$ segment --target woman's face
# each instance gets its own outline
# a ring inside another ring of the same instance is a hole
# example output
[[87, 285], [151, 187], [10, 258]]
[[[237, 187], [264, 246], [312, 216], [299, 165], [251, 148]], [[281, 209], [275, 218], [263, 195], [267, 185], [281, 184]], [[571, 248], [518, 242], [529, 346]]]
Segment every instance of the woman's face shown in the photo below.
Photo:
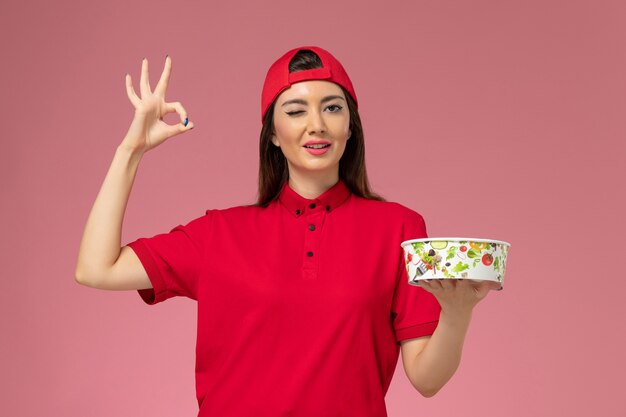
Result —
[[280, 147], [288, 163], [290, 177], [314, 176], [326, 180], [338, 177], [339, 161], [345, 149], [347, 141], [351, 135], [349, 110], [342, 89], [335, 83], [319, 80], [297, 82], [278, 96], [274, 109], [273, 117], [274, 131], [272, 137], [273, 144]]

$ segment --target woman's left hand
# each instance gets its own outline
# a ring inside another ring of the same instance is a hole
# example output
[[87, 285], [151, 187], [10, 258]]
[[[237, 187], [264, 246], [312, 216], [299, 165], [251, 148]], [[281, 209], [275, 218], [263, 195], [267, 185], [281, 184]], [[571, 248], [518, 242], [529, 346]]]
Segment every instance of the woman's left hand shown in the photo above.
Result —
[[462, 314], [471, 311], [477, 303], [486, 297], [490, 290], [497, 290], [502, 288], [500, 283], [492, 281], [474, 281], [467, 279], [431, 279], [430, 282], [423, 280], [419, 280], [419, 286], [434, 295], [445, 312]]

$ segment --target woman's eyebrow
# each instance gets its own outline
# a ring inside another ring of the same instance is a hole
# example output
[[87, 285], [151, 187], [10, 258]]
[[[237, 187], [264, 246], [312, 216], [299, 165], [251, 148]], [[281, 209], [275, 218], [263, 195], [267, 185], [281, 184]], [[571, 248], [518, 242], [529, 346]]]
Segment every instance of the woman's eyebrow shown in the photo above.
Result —
[[[305, 100], [301, 99], [294, 99], [286, 101], [281, 105], [284, 106], [288, 104], [301, 104], [305, 105], [309, 104]], [[330, 101], [334, 99], [340, 99], [345, 101], [343, 97], [336, 95], [330, 95], [332, 96], [327, 96], [322, 99], [320, 103], [326, 103], [324, 102]]]

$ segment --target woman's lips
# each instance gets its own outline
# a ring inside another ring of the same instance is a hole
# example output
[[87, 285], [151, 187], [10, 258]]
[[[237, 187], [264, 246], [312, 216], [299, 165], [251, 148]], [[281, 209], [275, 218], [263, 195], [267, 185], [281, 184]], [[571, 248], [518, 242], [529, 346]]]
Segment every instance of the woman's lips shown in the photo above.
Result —
[[322, 148], [317, 148], [304, 147], [306, 151], [307, 151], [311, 154], [316, 155], [321, 155], [325, 153], [329, 150], [331, 145], [329, 143], [328, 145]]

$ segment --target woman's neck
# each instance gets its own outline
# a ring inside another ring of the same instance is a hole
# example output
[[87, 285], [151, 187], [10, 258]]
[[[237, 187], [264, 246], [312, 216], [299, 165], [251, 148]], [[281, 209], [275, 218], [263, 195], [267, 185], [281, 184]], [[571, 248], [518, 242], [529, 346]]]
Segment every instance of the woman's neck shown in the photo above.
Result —
[[334, 186], [339, 180], [338, 173], [329, 177], [313, 177], [309, 176], [303, 177], [295, 173], [289, 173], [289, 186], [299, 195], [307, 199], [312, 199], [316, 198]]

